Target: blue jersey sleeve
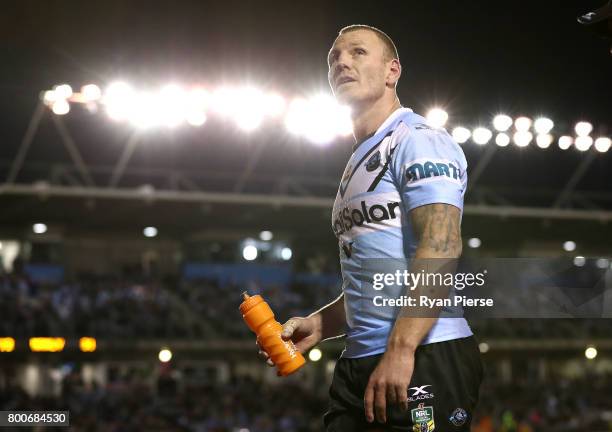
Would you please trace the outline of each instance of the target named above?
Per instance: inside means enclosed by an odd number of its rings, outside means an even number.
[[[436,203],[443,203],[455,206],[462,210],[464,194],[467,186],[467,163],[462,150],[447,132],[442,129],[433,129],[423,125],[411,125],[399,140],[394,152],[391,169],[400,194],[404,210],[409,211],[419,206]]]

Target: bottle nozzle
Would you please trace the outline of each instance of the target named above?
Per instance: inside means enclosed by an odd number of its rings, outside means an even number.
[[[250,297],[247,291],[245,291],[242,293],[242,297],[243,301],[245,301],[250,298]]]

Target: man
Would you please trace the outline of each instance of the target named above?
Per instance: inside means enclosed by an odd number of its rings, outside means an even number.
[[[467,322],[463,318],[417,317],[393,308],[379,308],[374,303],[374,296],[382,292],[388,298],[401,297],[405,287],[391,286],[375,292],[365,281],[369,276],[365,266],[373,259],[400,259],[405,262],[411,259],[457,259],[462,249],[460,225],[466,182],[466,162],[462,151],[446,131],[428,126],[425,119],[402,107],[396,93],[396,86],[401,74],[401,67],[395,45],[385,33],[373,27],[356,25],[341,30],[329,53],[329,83],[338,101],[351,106],[356,144],[343,176],[333,209],[332,227],[339,241],[344,293],[333,302],[307,317],[292,318],[284,324],[282,337],[293,341],[302,353],[325,339],[346,335],[346,347],[337,363],[330,391],[330,407],[323,420],[328,432],[393,430],[418,432],[445,431],[468,431],[482,375],[479,352]]]

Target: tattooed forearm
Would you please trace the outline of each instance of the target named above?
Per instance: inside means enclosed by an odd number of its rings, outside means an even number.
[[[461,216],[460,211],[457,207],[447,204],[430,204],[416,208],[411,211],[411,218],[413,230],[418,242],[418,250],[434,257],[458,258],[461,255],[462,247],[460,223]]]

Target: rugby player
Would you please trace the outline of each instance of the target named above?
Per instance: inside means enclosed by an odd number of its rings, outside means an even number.
[[[377,309],[371,300],[378,293],[364,287],[365,272],[362,263],[373,258],[416,259],[457,259],[462,251],[460,226],[467,181],[467,165],[463,152],[444,129],[431,127],[426,120],[401,104],[395,91],[402,70],[394,42],[381,30],[366,25],[353,25],[341,29],[328,55],[329,82],[337,101],[350,106],[356,144],[343,175],[333,208],[332,227],[338,239],[343,282],[342,296],[307,317],[293,317],[284,324],[282,337],[293,341],[301,352],[305,352],[323,340],[345,335],[345,348],[336,365],[330,392],[330,406],[324,417],[325,430],[329,432],[394,430],[419,432],[444,431],[469,431],[482,377],[482,366],[477,344],[465,319],[461,317],[413,317],[399,313],[397,308]],[[402,287],[385,287],[386,297],[398,297],[403,294]]]

